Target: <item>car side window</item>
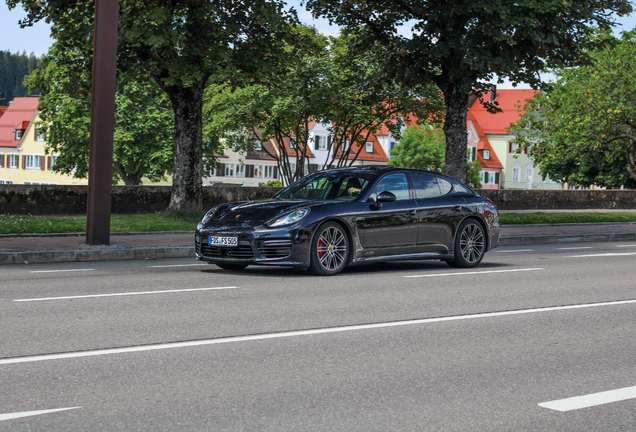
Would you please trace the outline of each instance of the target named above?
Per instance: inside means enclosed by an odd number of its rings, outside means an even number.
[[[440,188],[441,195],[445,195],[449,193],[452,189],[453,187],[451,183],[444,179],[440,178],[438,178],[438,180]]]
[[[390,174],[381,179],[370,197],[376,200],[378,194],[385,191],[391,192],[395,195],[397,200],[406,200],[410,199],[408,182],[404,173],[397,173],[393,174]]]
[[[440,197],[441,193],[437,177],[431,175],[425,174],[411,173],[410,175],[415,189],[416,194],[416,198],[421,199]]]

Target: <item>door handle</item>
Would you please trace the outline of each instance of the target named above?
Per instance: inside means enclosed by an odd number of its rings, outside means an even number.
[[[463,209],[463,207],[458,205],[459,206],[453,206],[452,209],[453,211],[458,212],[462,211]]]
[[[408,213],[410,215],[415,215],[417,214],[417,210],[409,210]]]

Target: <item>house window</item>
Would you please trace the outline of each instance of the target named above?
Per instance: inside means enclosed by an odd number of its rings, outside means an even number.
[[[484,160],[489,160],[490,158],[490,151],[488,150],[483,150],[482,155],[482,156]]]
[[[261,178],[270,179],[274,178],[275,165],[255,165],[254,170],[254,178]]]
[[[16,154],[12,154],[10,155],[9,156],[9,168],[16,169],[18,168],[18,155]]]
[[[41,170],[41,156],[39,155],[26,155],[26,158],[25,169],[30,170]]]
[[[328,150],[327,137],[319,136],[315,136],[316,144],[316,149],[319,150]]]
[[[45,140],[45,131],[40,128],[36,128],[35,131],[35,135],[37,143],[38,142],[44,142]]]
[[[468,130],[467,133],[467,140],[470,141],[472,137],[472,131]]]
[[[476,147],[468,147],[468,161],[471,162],[475,161],[476,159]]]
[[[511,153],[520,153],[519,148],[520,150],[520,145],[517,143],[510,142],[509,145],[510,154]]]
[[[365,145],[365,149],[366,153],[370,153],[369,154],[373,153],[374,146],[373,142],[366,142]]]
[[[255,140],[252,142],[253,150],[258,151],[262,150],[262,143],[260,141],[256,140]]]
[[[533,180],[533,168],[531,167],[526,167],[525,180],[528,182],[532,182]]]
[[[295,149],[296,148],[295,137],[290,137],[289,146],[291,149]]]
[[[264,168],[264,178],[265,178],[269,179],[274,178],[274,168],[276,168],[272,165],[265,165]]]
[[[13,181],[11,180],[0,180],[0,184],[13,184]]]
[[[515,182],[520,182],[520,167],[516,166],[517,167],[513,167],[512,172],[512,181]]]
[[[50,167],[51,171],[53,171],[55,167],[56,162],[59,157],[59,155],[52,155],[51,158],[51,163]]]
[[[16,130],[15,131],[15,140],[20,140],[22,137],[22,130],[18,130],[20,129]]]
[[[226,164],[225,165],[225,177],[242,178],[246,177],[245,176],[245,165],[236,163],[228,163]]]

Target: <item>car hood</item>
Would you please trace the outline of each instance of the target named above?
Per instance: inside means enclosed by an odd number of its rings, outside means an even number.
[[[214,221],[221,221],[228,222],[232,221],[239,222],[251,221],[258,222],[266,222],[279,216],[300,208],[312,207],[323,203],[323,201],[303,200],[285,200],[269,199],[267,200],[254,201],[245,203],[234,203],[219,210],[213,218]]]

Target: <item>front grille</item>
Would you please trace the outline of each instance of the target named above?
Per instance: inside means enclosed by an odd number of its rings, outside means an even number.
[[[270,259],[281,258],[285,258],[291,254],[292,244],[291,240],[265,240],[267,241],[260,242],[257,247],[260,255],[263,258]]]
[[[200,255],[201,253],[201,238],[197,235],[195,235],[195,251],[197,255]]]
[[[212,246],[205,244],[202,245],[203,257],[213,257],[224,258],[222,257],[241,259],[249,259],[254,258],[254,253],[249,243],[247,242],[239,242],[238,247],[232,248]]]

